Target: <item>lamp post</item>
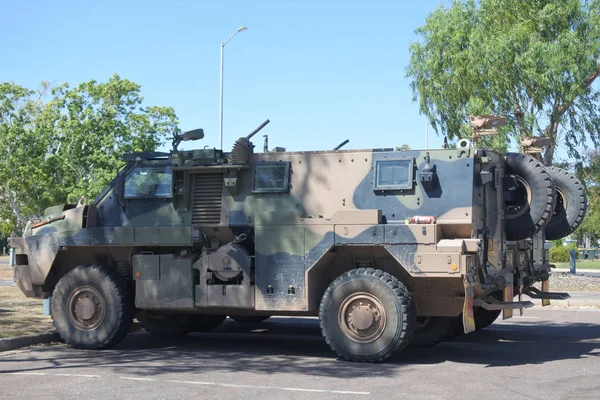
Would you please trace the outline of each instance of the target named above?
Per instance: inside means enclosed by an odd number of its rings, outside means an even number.
[[[247,29],[244,25],[236,30],[226,41],[221,43],[221,52],[220,75],[220,111],[219,132],[220,150],[224,149],[223,148],[223,75],[224,53],[224,46],[238,33],[243,31]]]

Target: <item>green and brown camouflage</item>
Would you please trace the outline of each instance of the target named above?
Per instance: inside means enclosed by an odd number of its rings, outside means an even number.
[[[503,309],[523,308],[524,302],[512,302],[513,288],[518,290],[514,254],[507,264],[507,243],[504,230],[504,155],[476,148],[468,140],[462,140],[455,149],[410,150],[405,148],[254,153],[248,137],[239,139],[230,153],[214,149],[189,150],[127,155],[127,164],[94,201],[48,208],[43,217],[28,224],[23,237],[10,239],[10,246],[15,249],[15,276],[19,287],[28,297],[49,298],[61,277],[77,266],[95,264],[110,266],[133,284],[136,309],[213,314],[318,315],[321,299],[328,286],[343,273],[358,267],[376,268],[394,276],[410,289],[417,316],[463,317],[466,332],[472,331],[472,304],[489,304],[485,298],[493,291],[505,291]]]

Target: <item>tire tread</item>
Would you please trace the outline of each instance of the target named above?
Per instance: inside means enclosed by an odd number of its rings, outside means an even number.
[[[334,346],[327,334],[327,331],[322,318],[320,318],[320,326],[322,335],[331,349],[336,352],[341,359],[354,362],[375,363],[381,362],[388,358],[395,352],[408,346],[416,321],[416,315],[410,292],[406,286],[395,277],[388,273],[378,269],[361,267],[346,272],[339,276],[329,285],[324,294],[319,309],[319,315],[325,314],[325,307],[326,299],[331,296],[334,287],[341,282],[350,277],[358,275],[370,276],[380,280],[395,294],[402,308],[402,313],[405,318],[402,318],[402,326],[400,329],[400,338],[394,346],[387,348],[380,353],[373,356],[355,356],[341,351]]]

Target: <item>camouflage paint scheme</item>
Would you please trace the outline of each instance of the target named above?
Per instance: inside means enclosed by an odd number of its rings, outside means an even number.
[[[358,266],[371,266],[390,272],[410,288],[419,316],[456,316],[463,312],[466,275],[484,289],[503,283],[498,289],[513,285],[513,271],[505,264],[503,216],[503,157],[495,152],[475,149],[465,143],[457,149],[438,149],[422,151],[384,149],[299,152],[271,152],[250,154],[248,162],[231,164],[226,155],[217,150],[180,151],[167,157],[139,158],[127,165],[101,195],[88,205],[57,206],[47,210],[38,228],[29,223],[23,238],[11,238],[10,244],[16,251],[16,279],[21,290],[29,297],[48,298],[61,275],[78,265],[97,263],[114,266],[121,274],[135,282],[136,306],[141,309],[182,310],[210,313],[246,310],[272,315],[282,314],[317,315],[320,299],[328,285],[339,275]],[[124,177],[137,167],[160,167],[168,166],[173,170],[172,195],[159,198],[124,198]],[[414,160],[408,189],[383,190],[374,188],[376,162],[391,160]],[[276,193],[253,193],[254,166],[274,162],[289,163],[289,184],[284,191]],[[433,183],[422,182],[420,177],[426,166],[428,154],[433,172]],[[415,216],[435,216],[435,224],[408,223]],[[202,197],[203,179],[221,195]],[[203,219],[205,207],[215,220],[210,223],[196,223],[195,218]],[[214,276],[232,275],[240,273],[233,278],[215,281]]]

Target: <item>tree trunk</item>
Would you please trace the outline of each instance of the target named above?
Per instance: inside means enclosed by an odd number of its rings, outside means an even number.
[[[553,116],[548,126],[545,131],[544,136],[548,137],[552,139],[552,145],[546,147],[546,151],[544,153],[543,157],[544,165],[549,166],[553,165],[553,159],[555,151],[557,140],[559,124],[558,119]]]
[[[20,210],[16,202],[13,192],[8,188],[7,187],[6,193],[6,197],[14,214],[17,219],[17,221],[25,225],[27,223],[27,219],[21,215]]]

